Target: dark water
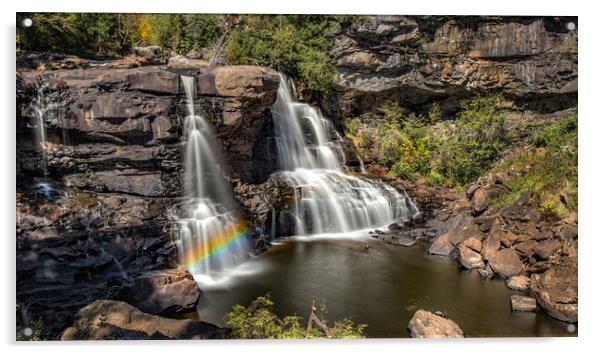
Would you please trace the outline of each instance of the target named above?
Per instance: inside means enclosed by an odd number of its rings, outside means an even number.
[[[448,259],[426,255],[426,244],[418,244],[410,248],[391,246],[365,236],[353,238],[309,237],[284,241],[267,252],[243,265],[229,282],[216,287],[202,287],[204,295],[199,306],[199,319],[222,325],[222,316],[235,304],[247,305],[255,298],[270,292],[275,304],[275,311],[281,316],[297,313],[307,319],[314,296],[317,301],[325,301],[328,311],[325,317],[330,322],[347,317],[357,322],[368,324],[368,337],[408,337],[407,325],[413,314],[419,308],[432,311],[441,310],[461,326],[467,337],[510,336],[562,336],[577,335],[567,331],[567,325],[544,314],[542,309],[535,313],[517,313],[510,310],[510,295],[519,293],[507,288],[502,280],[483,280],[477,272],[461,270],[455,262]]]

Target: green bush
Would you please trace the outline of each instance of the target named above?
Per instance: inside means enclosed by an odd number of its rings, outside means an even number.
[[[578,160],[577,147],[578,143],[577,126],[577,114],[576,112],[534,134],[533,140],[536,146],[517,151],[494,169],[500,172],[515,171],[506,183],[510,192],[498,201],[501,207],[515,202],[524,192],[532,192],[534,196],[540,203],[540,211],[544,215],[554,219],[568,211],[577,211],[578,171]],[[562,205],[559,199],[560,194],[564,194],[568,200],[566,206]]]
[[[245,16],[240,27],[234,30],[229,37],[226,46],[226,58],[232,63],[271,66],[303,81],[309,88],[325,92],[331,91],[335,72],[330,52],[334,43],[332,36],[333,28],[344,19],[335,16],[289,15],[275,16],[264,15],[260,16]]]
[[[495,160],[507,145],[507,139],[504,127],[504,115],[499,111],[502,100],[500,96],[492,96],[488,97],[479,97],[462,102],[460,111],[453,127],[448,125],[444,137],[439,140],[439,153],[437,170],[454,184],[464,185],[478,178]]]
[[[137,20],[138,34],[134,39],[135,45],[156,45],[168,50],[172,50],[180,54],[184,54],[193,49],[198,50],[211,46],[222,35],[222,31],[219,26],[219,17],[215,15],[162,14],[151,14],[147,15],[142,15]]]
[[[562,143],[562,140],[566,140],[572,138],[571,134],[577,132],[577,114],[574,114],[556,124],[549,126],[545,128],[540,132],[536,135],[534,141],[537,146],[550,146],[555,144]]]
[[[416,179],[419,175],[427,178],[429,183],[434,184],[463,185],[477,179],[498,157],[507,144],[507,137],[504,128],[504,117],[501,111],[502,98],[498,96],[476,97],[476,98],[462,102],[456,120],[441,122],[442,112],[437,104],[433,104],[427,115],[418,115],[414,113],[406,113],[396,102],[386,101],[375,109],[376,119],[379,125],[377,131],[372,131],[376,160],[388,168],[392,174],[405,179]],[[365,142],[367,129],[361,131],[359,121],[352,120],[346,135],[356,144],[364,155],[369,147]]]
[[[231,329],[233,338],[252,339],[299,339],[322,338],[327,337],[323,333],[314,327],[309,332],[301,323],[302,318],[296,315],[288,316],[281,318],[272,312],[274,304],[269,295],[259,297],[246,307],[240,305],[236,305],[223,317],[227,327]],[[341,321],[336,321],[332,327],[329,327],[330,333],[330,338],[365,338],[367,325],[361,324],[354,324],[350,319],[345,319]],[[322,313],[326,311],[325,307],[322,307]]]

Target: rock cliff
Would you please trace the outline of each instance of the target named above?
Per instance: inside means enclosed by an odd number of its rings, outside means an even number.
[[[519,17],[405,16],[374,16],[363,22],[354,22],[343,28],[337,36],[333,52],[336,68],[336,93],[323,104],[331,113],[345,117],[358,115],[373,108],[375,104],[384,100],[396,100],[411,109],[426,109],[436,101],[445,112],[454,112],[459,100],[478,94],[500,92],[520,105],[527,105],[538,110],[551,111],[576,105],[577,96],[577,19],[565,17]]]
[[[95,65],[79,62],[68,68],[37,58],[46,64],[39,70],[21,66],[17,73],[17,295],[19,303],[26,304],[23,317],[40,316],[50,323],[45,330],[54,335],[64,328],[77,310],[97,298],[115,298],[156,269],[175,267],[177,259],[169,232],[169,210],[182,196],[182,133],[185,108],[179,74],[197,76],[197,103],[215,128],[225,163],[221,168],[230,180],[242,183],[262,183],[276,168],[275,146],[269,137],[272,131],[269,107],[275,101],[279,78],[274,70],[259,67],[239,66],[210,68],[202,61],[178,61],[166,66],[131,66],[117,61]],[[45,142],[35,138],[39,115],[44,115]],[[173,304],[190,308],[190,303]]]

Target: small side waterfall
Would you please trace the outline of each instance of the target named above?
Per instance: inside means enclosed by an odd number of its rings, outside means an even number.
[[[181,76],[181,80],[186,92],[188,114],[185,120],[185,148],[184,157],[185,177],[185,193],[186,201],[184,207],[185,216],[177,220],[174,230],[182,262],[197,280],[211,281],[220,278],[224,271],[240,263],[248,257],[249,247],[246,237],[246,226],[238,220],[233,211],[233,198],[219,168],[220,159],[216,148],[215,135],[212,128],[201,115],[196,114],[194,101],[196,96],[194,77]]]
[[[54,190],[48,180],[48,161],[47,152],[48,144],[46,126],[47,119],[55,118],[62,106],[63,101],[52,100],[48,93],[48,88],[46,83],[38,83],[36,95],[30,103],[29,108],[33,118],[34,139],[36,147],[38,148],[41,156],[41,171],[43,176],[41,181],[36,184],[36,188],[44,195],[46,199],[50,199]]]
[[[291,81],[281,73],[277,99],[272,109],[278,141],[279,161],[286,175],[295,187],[295,204],[293,212],[296,218],[296,234],[302,235],[307,234],[337,233],[385,226],[398,219],[409,220],[414,214],[418,213],[418,209],[408,196],[400,193],[390,186],[380,182],[347,174],[343,171],[344,155],[341,145],[342,139],[333,128],[331,122],[325,118],[317,108],[296,101],[296,91]]]

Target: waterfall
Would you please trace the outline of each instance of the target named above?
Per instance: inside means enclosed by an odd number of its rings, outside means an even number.
[[[31,101],[29,108],[33,118],[34,139],[36,147],[38,148],[41,156],[41,164],[42,180],[36,184],[36,187],[46,199],[50,199],[54,191],[48,179],[48,162],[47,151],[48,145],[46,127],[46,120],[56,118],[63,103],[62,101],[53,100],[48,93],[48,86],[44,83],[38,83],[37,86],[36,96]]]
[[[235,217],[233,203],[233,198],[219,168],[221,160],[216,148],[215,135],[212,128],[201,115],[196,114],[195,101],[196,94],[194,77],[181,76],[181,80],[186,93],[187,114],[184,129],[185,142],[184,161],[184,190],[185,194],[184,215],[173,225],[181,261],[195,277],[195,279],[208,281],[218,279],[229,269],[244,261],[248,256],[249,249],[246,226]]]
[[[331,122],[322,115],[319,109],[296,101],[296,93],[293,83],[281,73],[277,99],[272,108],[278,145],[279,162],[286,176],[295,187],[295,205],[292,211],[296,218],[296,235],[349,232],[356,230],[386,226],[396,220],[409,220],[418,212],[418,208],[405,193],[401,194],[389,185],[363,177],[352,176],[343,171],[344,153],[342,147],[342,139],[334,129]]]

